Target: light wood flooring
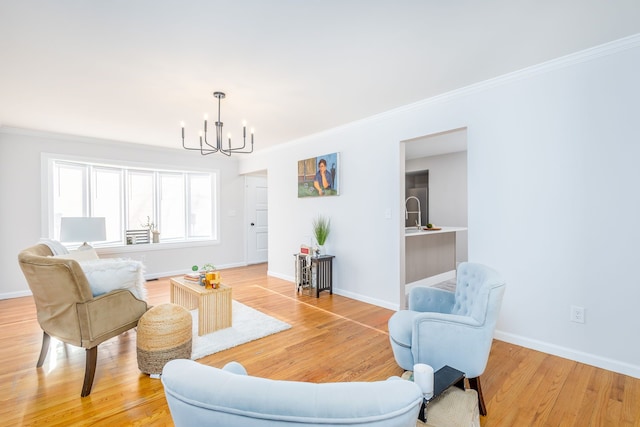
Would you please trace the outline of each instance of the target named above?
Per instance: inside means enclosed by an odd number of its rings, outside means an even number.
[[[63,425],[158,426],[173,426],[160,381],[141,373],[137,367],[135,329],[108,341],[99,347],[97,371],[91,395],[81,399],[80,393],[84,371],[84,350],[53,341],[43,368],[36,369],[42,334],[36,320],[36,312],[31,297],[0,300],[0,426],[34,425],[49,426]],[[220,367],[232,360],[242,362],[250,374],[269,378],[316,382],[381,380],[403,372],[394,362],[388,340],[387,323],[392,311],[324,292],[319,298],[297,295],[293,283],[266,276],[266,264],[222,271],[223,282],[233,286],[233,299],[292,324],[289,330],[200,359],[200,363]],[[482,426],[640,426],[640,380],[495,340],[482,383],[489,414],[481,419]],[[169,302],[169,279],[147,282],[150,305]]]

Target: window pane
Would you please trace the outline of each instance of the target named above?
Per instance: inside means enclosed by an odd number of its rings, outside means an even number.
[[[94,177],[93,208],[91,217],[105,217],[107,242],[115,242],[122,241],[123,231],[121,211],[122,213],[122,197],[121,193],[122,185],[122,175],[121,170],[115,169],[110,169],[94,168]]]
[[[54,163],[53,208],[53,214],[54,238],[59,240],[60,232],[60,218],[64,216],[67,217],[80,217],[85,216],[84,207],[86,204],[83,197],[85,185],[85,177],[86,167]]]
[[[162,232],[162,241],[183,241],[209,239],[216,239],[217,201],[215,192],[217,175],[213,173],[162,170],[158,171],[143,168],[129,169],[110,164],[87,163],[50,158],[50,191],[49,199],[53,205],[46,209],[50,212],[49,223],[52,227],[49,234],[52,238],[59,239],[60,218],[64,216],[89,216],[106,218],[107,240],[97,246],[109,246],[124,244],[124,229],[142,229],[148,218]]]
[[[154,222],[153,195],[154,195],[153,176],[153,172],[140,172],[137,171],[129,173],[128,197],[128,216],[127,229],[139,229],[144,228],[142,225],[147,223],[147,216],[150,216],[150,222]]]
[[[211,237],[212,233],[212,185],[210,175],[189,175],[189,237]]]
[[[185,238],[185,206],[184,179],[182,174],[166,174],[164,173],[160,175],[160,219],[159,227],[162,234],[162,240],[171,239]]]

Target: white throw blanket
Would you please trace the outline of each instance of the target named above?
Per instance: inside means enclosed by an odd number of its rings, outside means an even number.
[[[53,255],[59,255],[68,254],[69,252],[67,249],[61,242],[54,240],[43,238],[41,238],[39,242],[49,247]]]
[[[61,245],[66,252],[53,255],[57,258],[72,259],[77,261],[85,274],[94,296],[98,296],[109,292],[116,289],[127,289],[137,298],[146,301],[147,296],[144,275],[144,266],[142,262],[129,259],[115,258],[99,258],[94,248],[83,250],[68,251],[58,242],[54,241],[50,241],[54,246]],[[48,243],[41,240],[41,243],[46,244],[51,248]]]

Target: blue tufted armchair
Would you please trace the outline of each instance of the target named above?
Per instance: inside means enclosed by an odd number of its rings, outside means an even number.
[[[480,415],[486,415],[486,409],[483,398],[479,378],[486,366],[505,288],[505,283],[495,271],[483,265],[474,263],[461,263],[458,267],[455,293],[440,289],[428,287],[414,287],[409,293],[408,310],[402,310],[393,314],[388,323],[391,346],[398,365],[406,370],[412,370],[415,363],[430,364],[436,371],[447,364],[463,372],[469,380],[469,385],[478,392]]]

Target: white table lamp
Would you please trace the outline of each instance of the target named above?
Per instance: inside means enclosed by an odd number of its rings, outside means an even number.
[[[102,241],[106,240],[106,226],[104,217],[61,217],[60,242],[85,242],[77,250],[91,249],[87,242]]]

